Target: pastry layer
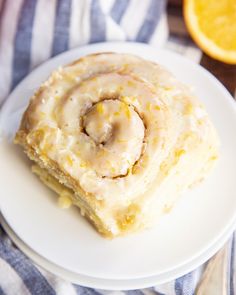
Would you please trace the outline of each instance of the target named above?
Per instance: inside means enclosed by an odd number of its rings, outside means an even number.
[[[96,215],[94,210],[91,210],[90,206],[88,204],[79,194],[75,194],[71,189],[62,184],[54,177],[50,174],[44,169],[37,165],[33,165],[32,168],[32,172],[36,174],[40,179],[43,183],[55,192],[56,192],[59,198],[58,202],[61,207],[65,208],[69,207],[71,203],[75,205],[80,208],[81,212],[81,215],[86,217],[90,222],[96,226],[100,233],[107,237],[110,237],[111,235],[110,231],[105,227],[104,226],[102,222],[97,215]]]

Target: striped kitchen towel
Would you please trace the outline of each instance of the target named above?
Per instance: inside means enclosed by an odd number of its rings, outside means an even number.
[[[60,0],[0,0],[0,94],[0,103],[6,99],[8,93],[34,68],[51,57],[69,49],[86,44],[91,43],[105,41],[119,41],[134,40],[138,42],[146,42],[156,46],[162,46],[165,42],[168,35],[166,18],[165,13],[165,0],[147,0],[143,1],[133,0]]]
[[[153,46],[164,47],[179,52],[199,63],[201,53],[187,36],[179,36],[175,31],[168,39],[168,30],[166,14],[166,0],[147,0],[143,1],[137,0],[0,0],[0,106],[6,100],[10,91],[34,68],[51,57],[69,49],[86,44],[103,41],[133,41],[149,43]],[[70,295],[81,294],[85,295],[114,294],[138,295],[143,294],[186,295],[195,294],[198,281],[202,274],[203,266],[192,272],[171,282],[148,289],[131,291],[110,291],[96,290],[72,284],[43,270],[30,261],[11,241],[0,225],[0,295],[26,295],[30,294],[45,295]],[[231,261],[231,275],[233,274],[234,260],[234,242],[228,242],[233,251],[226,252],[232,254]],[[208,293],[199,287],[199,294],[215,295],[224,293]],[[234,283],[232,276],[229,284],[232,295]],[[203,282],[207,282],[207,278],[203,277]],[[210,263],[214,266],[214,258]]]

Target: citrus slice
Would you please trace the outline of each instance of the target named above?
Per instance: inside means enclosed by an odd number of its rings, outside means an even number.
[[[232,64],[236,64],[236,0],[184,0],[184,16],[186,25],[192,37],[199,47],[211,57],[226,63]]]

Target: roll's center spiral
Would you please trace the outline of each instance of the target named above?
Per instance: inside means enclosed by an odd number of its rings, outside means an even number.
[[[141,155],[145,129],[143,122],[138,113],[129,105],[117,99],[107,99],[94,104],[83,117],[83,131],[93,140],[97,147],[96,152],[96,156],[93,162],[93,165],[97,173],[105,177],[117,177],[126,175]]]
[[[107,107],[111,108],[111,105],[109,106],[110,103],[106,102],[102,102],[96,103],[90,110],[84,118],[84,129],[89,136],[93,139],[96,144],[107,144],[108,141],[112,138],[114,130],[114,127],[110,119],[110,116]]]

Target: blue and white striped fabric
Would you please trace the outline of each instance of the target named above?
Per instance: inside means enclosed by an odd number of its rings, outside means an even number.
[[[132,40],[143,42],[147,42],[155,46],[161,46],[167,40],[167,33],[166,18],[164,13],[165,9],[165,0],[147,0],[143,1],[133,0],[48,0],[0,0],[0,20],[1,22],[0,33],[0,104],[6,98],[8,93],[35,67],[51,57],[71,48],[82,45],[96,42],[120,40],[118,41]]]
[[[165,10],[165,0],[65,0],[0,0],[0,105],[5,101],[10,91],[34,68],[51,57],[71,48],[94,42],[119,40],[120,41],[131,40],[148,43],[154,46],[162,46],[179,51],[195,60],[199,59],[199,51],[193,46],[186,46],[175,40],[173,36],[167,41],[168,33]],[[77,294],[90,295],[108,294],[113,295],[123,294],[132,295],[150,295],[154,294],[165,295],[185,295],[196,294],[195,289],[202,272],[202,267],[180,278],[166,284],[143,290],[113,292],[109,291],[95,290],[72,284],[41,269],[30,261],[21,251],[17,249],[0,226],[0,295],[27,295],[31,294],[36,295],[73,295]],[[234,266],[234,241],[232,243],[231,271]],[[234,282],[235,278],[231,277],[229,290],[234,294]],[[208,295],[224,294],[220,292],[216,293],[203,293]]]

